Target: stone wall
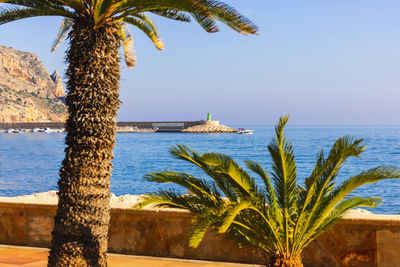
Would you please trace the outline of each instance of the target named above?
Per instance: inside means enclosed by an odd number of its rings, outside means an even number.
[[[265,263],[269,260],[265,255],[251,248],[239,248],[232,242],[214,234],[208,233],[198,249],[191,249],[187,247],[187,232],[190,226],[191,218],[189,213],[176,211],[162,210],[146,210],[136,211],[129,209],[117,209],[113,208],[111,216],[111,222],[109,234],[109,251],[116,253],[157,256],[174,257],[256,263]],[[400,266],[400,215],[387,215],[361,214],[346,217],[338,224],[321,236],[308,247],[303,254],[305,266],[372,266],[387,267]],[[2,203],[0,205],[0,244],[46,247],[50,245],[53,217],[56,212],[56,205],[13,203]]]

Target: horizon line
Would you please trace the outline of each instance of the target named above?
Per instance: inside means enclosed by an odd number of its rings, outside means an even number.
[[[289,124],[286,126],[314,126],[312,127],[319,126],[333,126],[331,127],[338,126],[379,126],[385,127],[388,126],[400,126],[400,124]],[[235,125],[235,126],[239,125],[250,126],[275,126],[275,124],[243,124],[233,123],[229,125]]]

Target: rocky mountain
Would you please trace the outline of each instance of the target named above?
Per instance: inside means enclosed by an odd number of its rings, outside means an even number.
[[[51,76],[43,64],[35,54],[19,51],[8,47],[0,46],[0,122],[61,122],[66,120],[66,107],[64,103],[65,95],[65,91],[60,77],[56,70]]]

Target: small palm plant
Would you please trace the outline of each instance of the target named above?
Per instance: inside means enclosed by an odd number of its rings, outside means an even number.
[[[325,158],[323,150],[318,154],[317,162],[310,176],[306,178],[304,186],[298,186],[296,179],[296,167],[292,144],[284,138],[283,131],[288,120],[287,116],[281,118],[275,129],[277,137],[269,144],[268,149],[272,158],[272,179],[259,163],[249,160],[245,162],[247,168],[257,174],[263,180],[264,186],[257,185],[255,179],[238,165],[233,159],[226,155],[217,153],[206,153],[202,155],[183,145],[179,145],[170,149],[171,154],[175,157],[189,162],[201,168],[213,181],[201,179],[186,173],[169,171],[149,174],[144,177],[148,180],[163,183],[176,183],[190,190],[191,194],[179,195],[173,190],[161,190],[155,193],[145,195],[144,200],[135,208],[140,208],[154,203],[158,206],[190,210],[194,215],[194,224],[189,237],[189,247],[197,247],[208,229],[227,235],[237,241],[240,246],[251,245],[271,255],[273,260],[271,266],[302,266],[301,253],[306,246],[328,228],[338,222],[346,211],[356,207],[377,207],[381,202],[380,198],[348,197],[346,196],[361,185],[389,178],[400,178],[400,171],[390,167],[380,166],[360,173],[350,178],[339,185],[335,185],[335,180],[345,160],[350,157],[357,157],[366,149],[361,144],[363,140],[356,140],[348,136],[340,138],[335,142],[328,156]]]

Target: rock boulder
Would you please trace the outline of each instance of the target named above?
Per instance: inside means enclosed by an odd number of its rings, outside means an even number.
[[[65,92],[60,75],[55,71],[51,76],[37,56],[31,53],[19,51],[8,47],[0,46],[0,123],[7,122],[61,122],[65,121],[67,116],[66,109],[64,102]]]

